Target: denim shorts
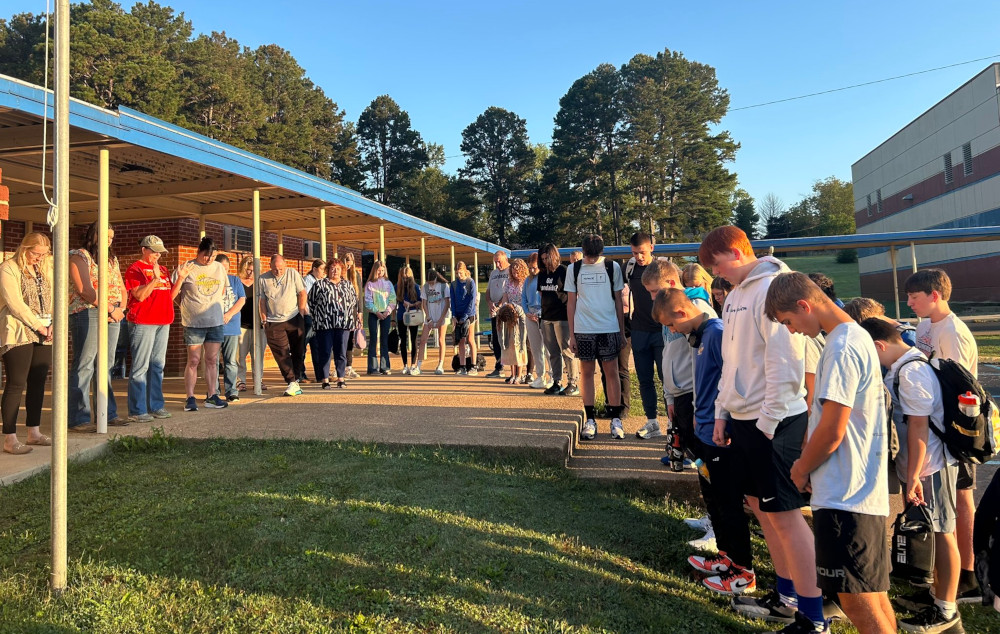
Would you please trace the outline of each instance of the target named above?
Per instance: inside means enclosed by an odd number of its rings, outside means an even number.
[[[183,337],[185,345],[192,346],[201,345],[207,343],[222,343],[224,339],[224,325],[203,328],[199,327],[184,327],[184,332]]]

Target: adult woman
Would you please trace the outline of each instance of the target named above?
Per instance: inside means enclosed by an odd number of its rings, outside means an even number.
[[[367,374],[371,375],[378,374],[387,375],[391,374],[388,346],[388,335],[391,322],[391,316],[395,308],[396,296],[392,283],[388,280],[385,266],[382,262],[375,260],[365,287],[364,307],[369,311],[368,322],[369,333]]]
[[[184,411],[198,411],[198,406],[194,394],[199,366],[204,349],[206,393],[205,407],[218,409],[227,407],[228,403],[219,396],[219,354],[224,334],[223,296],[229,283],[227,270],[213,259],[216,250],[212,238],[206,237],[200,241],[196,257],[178,267],[173,276],[172,299],[179,301],[184,332],[184,342],[187,348],[187,362],[184,375],[187,398]]]
[[[529,274],[527,263],[522,259],[518,258],[511,261],[508,278],[504,285],[504,292],[499,305],[509,303],[523,310],[522,303],[524,283]],[[521,376],[528,383],[533,382],[534,378],[530,372],[533,365],[532,351],[527,349],[527,365],[520,363],[520,370],[525,371]]]
[[[132,368],[129,376],[128,395],[128,409],[130,419],[136,422],[151,422],[154,418],[163,419],[171,417],[171,413],[166,410],[162,389],[163,373],[170,327],[175,315],[171,294],[172,286],[166,268],[158,261],[167,250],[161,239],[153,234],[140,240],[141,257],[127,269],[124,279],[129,298],[128,309],[128,323]]]
[[[343,276],[344,266],[339,258],[334,257],[326,263],[326,277],[316,282],[310,290],[308,297],[309,308],[312,315],[315,334],[312,351],[314,367],[321,380],[323,389],[330,388],[330,361],[332,356],[337,376],[337,388],[345,388],[346,382],[347,344],[357,326],[358,298],[353,284]]]
[[[96,221],[87,228],[82,248],[70,251],[69,258],[70,267],[69,324],[73,348],[73,360],[69,370],[68,420],[69,430],[76,432],[97,432],[96,420],[91,422],[90,390],[96,369],[99,319],[108,321],[108,357],[113,360],[119,336],[120,323],[124,318],[124,286],[118,262],[111,248],[115,230],[109,226],[107,234],[108,248],[108,315],[98,315],[98,250],[100,238]],[[107,424],[112,426],[128,425],[127,421],[118,416],[109,372],[107,377],[99,380],[107,380]]]
[[[423,300],[422,305],[425,316],[425,321],[419,349],[417,353],[417,359],[423,359],[429,335],[432,330],[437,331],[437,340],[439,352],[439,359],[434,374],[444,375],[445,335],[449,323],[450,305],[450,287],[447,279],[438,271],[432,267],[427,270],[427,281],[423,287]],[[410,372],[415,375],[420,374],[419,361]]]
[[[22,396],[27,388],[26,408],[27,445],[51,446],[51,439],[41,434],[39,428],[46,380],[51,360],[52,320],[50,315],[52,304],[50,241],[43,233],[29,233],[23,240],[13,256],[0,265],[0,321],[4,326],[0,331],[0,352],[6,376],[0,407],[3,424],[3,452],[18,455],[29,453],[33,448],[20,443],[16,434],[16,425]]]
[[[544,389],[552,383],[546,380],[547,365],[546,360],[547,354],[543,347],[541,329],[541,297],[538,291],[539,257],[537,253],[531,253],[528,258],[527,265],[529,276],[524,280],[521,305],[526,317],[526,321],[528,344],[533,359],[536,378],[530,384],[531,388]]]
[[[413,369],[419,369],[420,361],[417,356],[417,338],[419,331],[419,325],[407,326],[404,322],[404,316],[407,311],[422,311],[421,292],[415,281],[412,269],[408,264],[400,268],[396,290],[397,304],[397,330],[400,335],[400,352],[403,363],[403,374],[410,374]],[[408,361],[408,351],[412,352],[412,368]]]
[[[263,359],[265,338],[263,331],[258,333],[258,345],[254,355],[250,354],[254,330],[254,312],[257,308],[255,297],[254,259],[252,253],[242,253],[238,268],[238,277],[243,288],[246,301],[240,310],[240,335],[238,352],[237,389],[241,392],[247,389],[247,358],[249,354],[251,361],[251,380],[253,376],[254,359]],[[262,385],[263,390],[267,389],[267,385]]]
[[[362,275],[360,270],[356,267],[353,253],[349,251],[343,256],[344,271],[343,275],[352,284],[359,299],[359,310],[356,330],[362,328],[361,304],[362,290]],[[351,336],[348,341],[347,362],[347,378],[360,378],[353,367],[355,351],[355,337]]]

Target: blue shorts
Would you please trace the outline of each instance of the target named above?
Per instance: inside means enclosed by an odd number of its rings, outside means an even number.
[[[196,346],[208,343],[222,343],[224,339],[224,325],[203,328],[199,327],[184,327],[184,332],[183,337],[185,345],[190,346]]]

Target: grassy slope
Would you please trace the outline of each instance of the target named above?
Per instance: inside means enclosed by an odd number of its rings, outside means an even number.
[[[845,300],[860,296],[860,277],[857,263],[841,264],[836,262],[836,252],[831,252],[823,255],[805,256],[794,256],[781,258],[790,268],[807,274],[817,272],[823,273],[832,278],[838,297]]]

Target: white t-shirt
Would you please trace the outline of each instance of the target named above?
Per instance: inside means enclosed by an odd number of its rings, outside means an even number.
[[[446,315],[445,304],[445,300],[450,299],[450,292],[449,285],[439,282],[432,283],[428,282],[422,287],[423,297],[427,302],[428,320],[435,322],[441,319],[442,315]]]
[[[815,374],[825,343],[824,335],[820,334],[815,338],[803,335],[805,340],[804,349],[804,373]]]
[[[926,356],[916,348],[911,348],[909,352],[902,355],[889,369],[883,381],[893,398],[893,417],[895,422],[900,445],[895,461],[898,475],[901,481],[906,482],[908,459],[908,449],[907,442],[908,426],[903,421],[904,415],[913,416],[929,416],[931,424],[941,429],[944,416],[942,396],[940,385],[932,368],[928,365]],[[947,451],[940,439],[932,430],[928,429],[928,439],[924,464],[918,477],[924,478],[939,471],[947,464],[952,464],[956,461]],[[898,396],[892,388],[897,374],[899,378],[899,389]]]
[[[579,280],[579,290],[574,279],[574,264],[567,268],[564,290],[568,293],[576,293],[576,310],[574,320],[574,332],[582,334],[606,334],[621,331],[616,311],[612,291],[618,293],[625,287],[621,269],[617,262],[612,262],[614,279],[609,281],[603,256],[593,264],[580,263]]]
[[[920,321],[916,327],[916,336],[917,346],[927,357],[950,359],[956,361],[968,370],[973,376],[978,378],[978,348],[975,340],[967,325],[953,313],[949,313],[946,317],[936,323],[932,323],[928,318]]]
[[[852,408],[844,436],[836,449],[810,476],[812,490],[811,505],[813,509],[828,508],[869,515],[887,516],[889,512],[887,469],[888,450],[887,425],[879,362],[872,338],[854,321],[840,324],[826,336],[826,343],[816,371],[815,395],[810,416],[808,434],[811,438],[821,419],[823,401],[832,401]]]

